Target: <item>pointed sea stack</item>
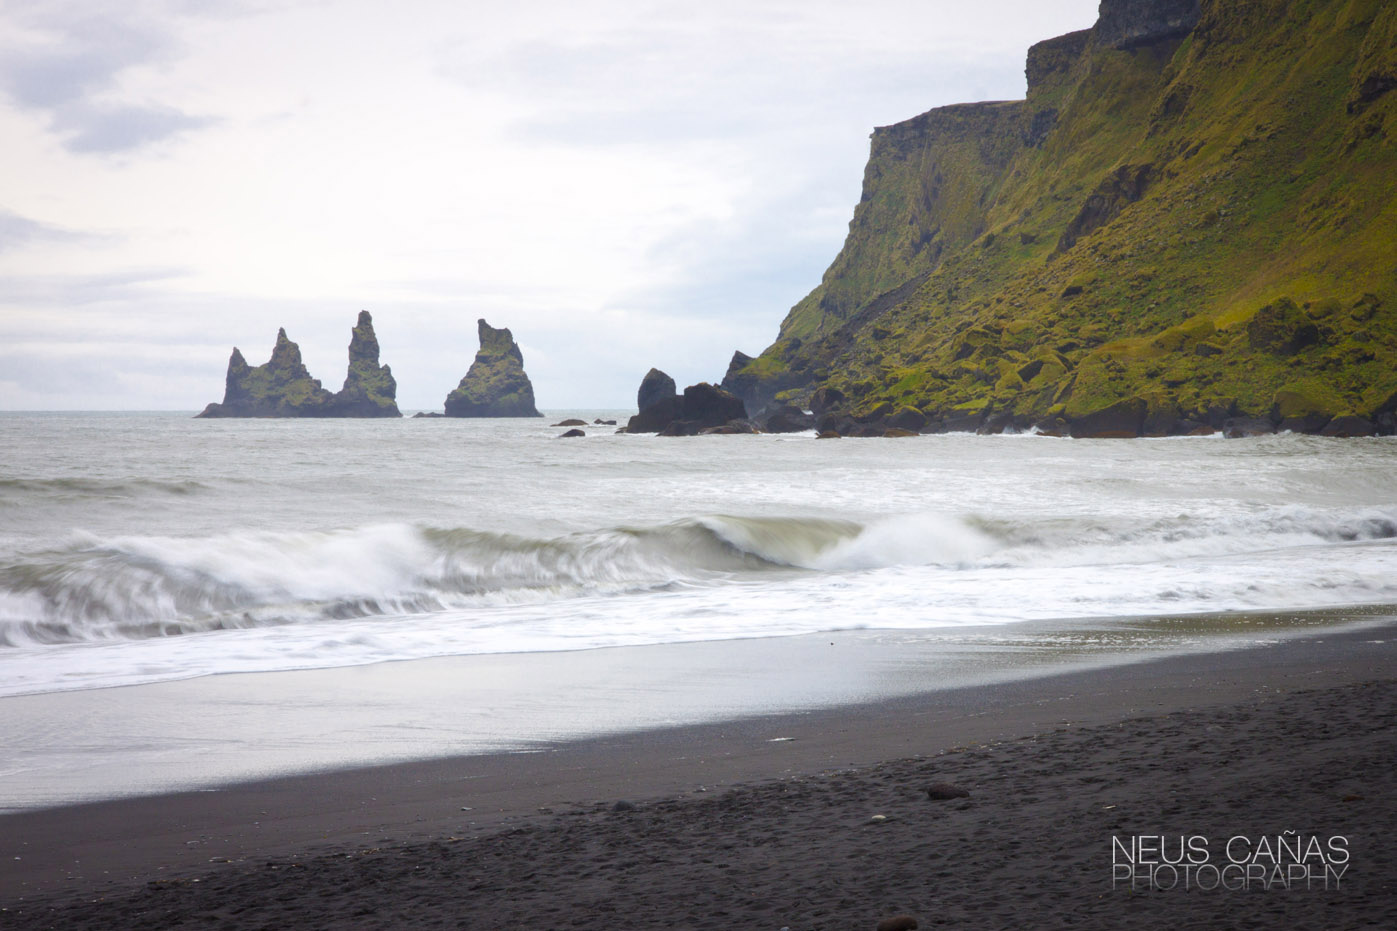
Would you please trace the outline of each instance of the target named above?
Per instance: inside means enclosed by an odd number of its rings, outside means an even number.
[[[210,403],[198,416],[202,418],[235,417],[401,417],[395,401],[396,384],[388,366],[379,364],[379,350],[369,312],[361,311],[349,345],[349,366],[343,389],[335,394],[323,388],[320,381],[311,377],[303,362],[298,345],[288,338],[284,328],[280,329],[270,361],[260,366],[250,367],[238,348],[234,347],[228,366],[223,403]]]
[[[369,312],[361,310],[349,344],[349,363],[346,377],[342,390],[335,395],[331,417],[401,417],[396,403],[396,383],[389,366],[379,364],[380,351]]]
[[[535,406],[532,385],[523,369],[521,353],[508,328],[493,329],[483,318],[478,320],[480,348],[470,368],[459,384],[445,399],[445,414],[449,417],[537,417],[542,416]]]
[[[298,345],[288,338],[285,329],[281,328],[270,360],[261,366],[250,367],[238,349],[234,347],[227,371],[224,402],[210,404],[197,416],[205,418],[226,417],[312,417],[327,416],[335,396],[322,387],[320,381],[310,376],[302,360]]]

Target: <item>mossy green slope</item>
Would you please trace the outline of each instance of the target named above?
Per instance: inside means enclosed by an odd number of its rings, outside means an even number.
[[[533,417],[542,416],[535,406],[532,385],[523,369],[522,355],[508,328],[493,328],[483,318],[478,323],[480,348],[472,364],[456,389],[446,397],[445,414],[449,417]]]
[[[824,386],[846,397],[837,413],[868,419],[912,406],[943,425],[987,429],[1029,426],[1110,434],[1178,432],[1247,419],[1304,430],[1360,421],[1391,433],[1397,404],[1397,92],[1397,8],[1379,0],[1202,0],[1193,27],[1112,44],[1098,28],[1038,44],[1029,52],[1026,101],[944,108],[875,133],[863,196],[843,249],[818,288],[790,312],[773,347],[728,373],[749,404],[808,399]],[[1106,0],[1102,23],[1124,0]]]

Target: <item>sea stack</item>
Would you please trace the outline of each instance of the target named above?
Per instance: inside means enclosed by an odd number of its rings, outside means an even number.
[[[401,413],[396,404],[396,382],[388,365],[379,365],[380,351],[369,312],[361,310],[349,344],[349,360],[347,374],[341,391],[335,395],[330,416],[349,417],[400,417]]]
[[[450,417],[542,417],[535,405],[532,385],[523,368],[522,355],[508,328],[493,328],[483,318],[478,320],[480,348],[472,364],[456,389],[446,397],[445,414]]]
[[[299,346],[289,339],[284,328],[280,328],[270,360],[266,364],[254,367],[249,366],[238,348],[234,346],[227,370],[223,403],[211,403],[197,416],[206,418],[225,417],[308,417],[325,416],[333,399],[332,393],[323,388],[320,381],[311,377],[302,360]]]
[[[234,347],[228,366],[223,403],[210,403],[198,416],[202,418],[237,417],[401,417],[395,401],[396,385],[389,366],[379,364],[379,350],[369,312],[361,311],[349,345],[349,365],[343,389],[335,394],[323,388],[320,381],[311,377],[302,360],[299,346],[289,339],[284,328],[280,328],[270,361],[257,367],[250,367],[238,348]]]

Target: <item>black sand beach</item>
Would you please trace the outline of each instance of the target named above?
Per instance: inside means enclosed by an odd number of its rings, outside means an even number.
[[[0,928],[509,928],[869,928],[900,913],[915,916],[921,928],[1396,927],[1397,685],[1393,623],[1230,652],[1199,654],[1003,684],[932,692],[882,703],[581,741],[533,753],[449,759],[282,779],[224,789],[21,813],[0,819]],[[1242,872],[1221,883],[1204,870],[1170,888],[1167,870],[1144,882],[1112,881],[1124,846],[1138,841],[1174,859],[1182,836],[1222,868],[1231,854],[1281,853],[1280,840],[1318,838],[1327,852],[1308,856],[1309,873]],[[941,781],[965,788],[967,798],[931,801],[925,788]]]

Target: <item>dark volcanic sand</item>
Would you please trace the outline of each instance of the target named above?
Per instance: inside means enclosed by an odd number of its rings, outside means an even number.
[[[1397,679],[1311,687],[1334,675],[1293,663],[1301,642],[1268,667],[1278,683],[1221,706],[1200,689],[1195,709],[1128,717],[1129,678],[1150,682],[1149,666],[1131,667],[1091,694],[1116,708],[1114,723],[1074,726],[908,759],[661,798],[637,796],[633,810],[616,811],[610,800],[559,808],[516,820],[405,844],[346,846],[300,856],[255,856],[198,872],[185,865],[175,878],[81,886],[19,899],[8,884],[2,928],[656,928],[873,929],[881,919],[907,912],[924,928],[1397,928],[1397,713]],[[1112,835],[1206,835],[1217,864],[1228,836],[1273,837],[1285,831],[1346,838],[1350,859],[1339,888],[1140,891],[1112,887]],[[1170,661],[1177,666],[1255,662],[1263,651]],[[970,798],[931,802],[924,787],[939,781],[968,788]],[[1388,643],[1371,647],[1368,663],[1389,663]],[[10,822],[31,828],[60,810]],[[1039,701],[1068,706],[1044,683]]]

